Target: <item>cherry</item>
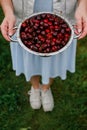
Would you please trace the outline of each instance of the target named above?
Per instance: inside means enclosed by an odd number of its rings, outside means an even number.
[[[53,22],[54,20],[55,19],[51,17],[50,16],[49,21]]]
[[[40,28],[42,31],[44,27],[42,26],[40,26]]]
[[[53,40],[51,43],[52,47],[53,46],[56,44]]]
[[[57,46],[54,45],[52,48],[53,53],[54,52],[57,51]]]
[[[33,29],[34,28],[36,31],[38,28],[38,26],[34,25]]]
[[[48,22],[48,25],[52,25],[52,22]]]
[[[48,23],[48,19],[44,19],[44,22],[47,23]]]
[[[33,32],[33,29],[31,28],[27,28],[29,33]]]
[[[63,28],[67,28],[67,25],[65,23],[60,26]]]
[[[45,38],[42,37],[40,40],[43,42],[45,42]]]
[[[50,52],[50,48],[48,47],[47,47],[45,52],[48,53]]]
[[[32,42],[31,41],[27,41],[26,44],[31,45],[32,45]]]
[[[54,29],[54,28],[53,24],[51,27],[50,25],[50,29]]]
[[[41,30],[40,31],[39,29],[35,31],[37,32],[35,33],[40,34]]]
[[[55,20],[54,25],[58,25],[58,22],[56,21]]]
[[[65,32],[65,30],[63,29],[61,29],[61,33],[64,34]]]
[[[50,47],[51,45],[51,43],[47,43],[47,47]]]
[[[61,42],[61,41],[57,39],[56,42],[56,44],[60,44]]]
[[[66,30],[66,32],[70,32],[71,31],[70,28],[67,27]]]
[[[24,29],[27,25],[25,21],[23,24],[22,22],[22,26]]]
[[[41,47],[43,50],[47,47],[47,44],[42,44]]]
[[[52,34],[50,33],[48,33],[47,36],[48,39],[52,38]]]
[[[50,14],[47,14],[47,18],[50,18]]]
[[[51,31],[48,29],[45,30],[47,34],[48,33]]]
[[[28,38],[32,39],[32,35],[29,33],[26,34],[27,40]]]
[[[48,38],[46,41],[47,45],[48,44],[51,42]]]
[[[41,17],[39,15],[35,18],[37,18],[37,20],[41,20]]]
[[[56,42],[56,39],[55,38],[51,39],[54,41],[52,42]]]
[[[40,23],[35,23],[35,27],[36,25],[38,28],[39,24]]]
[[[43,25],[45,23],[42,21],[41,20],[40,25]]]
[[[36,43],[36,47],[38,47],[39,49],[40,45],[39,43],[38,43]]]
[[[44,23],[44,26],[47,27],[48,27],[48,23]]]
[[[46,34],[45,31],[41,31],[41,34],[44,35]]]
[[[53,36],[56,37],[57,36],[57,32],[53,32]]]
[[[46,14],[41,14],[40,17],[45,18],[46,16]]]

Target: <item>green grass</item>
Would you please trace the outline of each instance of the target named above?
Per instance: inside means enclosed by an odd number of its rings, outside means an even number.
[[[87,37],[82,40],[81,39],[78,43],[77,51],[76,64],[76,73],[72,74],[68,72],[67,75],[67,79],[63,81],[59,78],[55,78],[54,84],[52,85],[52,89],[54,97],[55,103],[55,107],[53,111],[51,112],[45,113],[41,107],[41,109],[36,111],[31,109],[30,105],[28,102],[28,97],[27,92],[30,88],[30,83],[26,82],[25,79],[24,75],[21,75],[17,77],[16,78],[15,73],[12,69],[11,59],[9,43],[3,39],[2,35],[0,33],[0,130],[87,130]],[[3,15],[1,9],[0,12],[0,24],[4,16]]]

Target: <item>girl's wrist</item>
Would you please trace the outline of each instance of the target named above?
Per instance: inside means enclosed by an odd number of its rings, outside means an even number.
[[[13,5],[11,0],[1,0],[1,6],[3,10],[5,16],[12,15],[14,15],[14,10]]]
[[[83,10],[84,8],[84,10],[87,14],[87,0],[78,0],[78,7],[82,9]]]
[[[84,5],[87,9],[87,0],[78,0],[78,4],[79,6],[83,6],[84,8]]]
[[[5,17],[13,17],[14,15],[14,13],[10,11],[11,12],[6,12],[4,13]]]
[[[11,7],[7,6],[6,8],[3,8],[4,14],[5,16],[14,15],[13,9]]]

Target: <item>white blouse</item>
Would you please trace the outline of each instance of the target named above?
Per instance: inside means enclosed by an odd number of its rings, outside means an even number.
[[[14,7],[15,14],[17,18],[18,19],[20,19],[18,21],[24,18],[25,16],[25,18],[29,16],[29,15],[33,13],[34,0],[12,0]],[[77,0],[53,0],[53,11],[57,13],[61,11],[63,12],[64,10],[66,13],[66,17],[70,17],[68,18],[73,19],[74,17],[75,10],[77,2]]]

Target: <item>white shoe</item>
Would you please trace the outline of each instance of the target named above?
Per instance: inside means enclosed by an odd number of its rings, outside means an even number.
[[[34,89],[32,86],[31,89],[28,93],[30,96],[29,100],[30,102],[31,107],[34,109],[40,109],[41,105],[41,101],[40,88],[38,89]]]
[[[41,89],[41,97],[43,109],[45,112],[52,111],[54,107],[54,102],[52,93],[50,87],[49,89],[45,91]]]

